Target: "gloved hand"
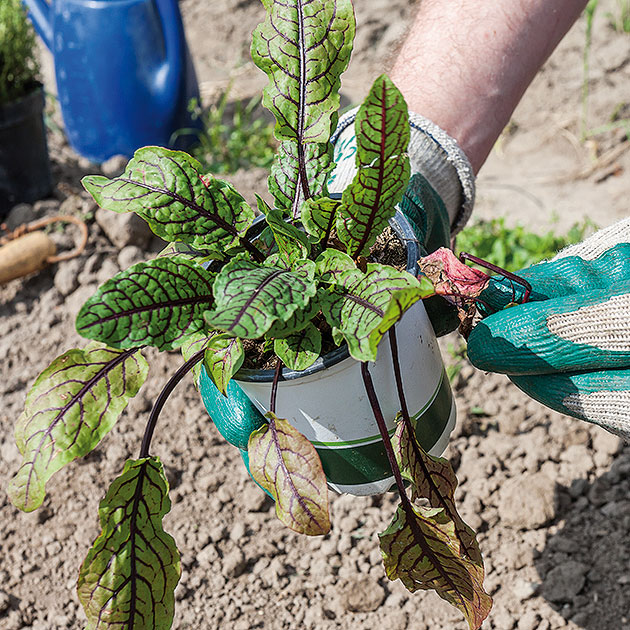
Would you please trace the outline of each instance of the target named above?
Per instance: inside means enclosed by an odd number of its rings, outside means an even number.
[[[442,246],[448,246],[451,238],[461,230],[471,214],[475,195],[475,179],[470,163],[453,138],[428,119],[409,112],[410,138],[408,150],[412,175],[405,199],[401,204],[401,209],[418,229],[419,243],[426,245],[427,254]],[[334,158],[336,166],[328,182],[328,188],[331,193],[342,193],[351,182],[356,172],[355,158],[356,148],[354,125],[358,107],[342,115],[331,141],[334,145]]]
[[[227,397],[222,395],[214,384],[202,366],[198,383],[201,396],[205,406],[216,427],[226,441],[238,448],[249,474],[249,461],[247,451],[249,437],[251,433],[262,426],[266,421],[264,417],[249,399],[238,384],[233,379],[227,384]]]
[[[408,187],[399,208],[409,221],[418,241],[423,256],[441,247],[449,247],[451,240],[462,228],[471,214],[474,201],[475,189],[474,175],[470,163],[455,141],[436,125],[426,118],[409,112],[410,136],[408,152],[410,158],[411,176]],[[356,146],[354,123],[358,107],[342,116],[331,140],[335,147],[334,156],[336,166],[328,183],[330,193],[341,193],[352,181],[356,172],[355,158]],[[441,336],[456,329],[459,324],[456,309],[438,295],[422,301],[437,336]]]
[[[561,252],[551,261],[537,264],[517,274],[531,282],[533,290],[529,303],[503,308],[522,297],[522,290],[517,287],[515,296],[511,282],[494,277],[480,297],[489,308],[497,311],[476,324],[468,339],[468,356],[473,364],[481,370],[504,373],[524,392],[547,406],[560,412],[601,426],[630,441],[630,217]]]
[[[410,118],[411,136],[409,146],[412,177],[400,207],[411,222],[421,247],[428,252],[449,244],[451,238],[464,224],[470,214],[474,200],[474,176],[468,160],[452,138],[427,119],[411,113]],[[238,447],[247,467],[247,446],[249,435],[266,421],[234,380],[229,382],[227,399],[221,395],[203,369],[199,381],[202,398],[218,430],[228,442]],[[330,193],[341,192],[351,183],[356,171],[355,162],[356,144],[354,130],[354,121],[357,109],[342,116],[331,140],[335,146],[335,168],[328,183]],[[440,297],[425,299],[425,306],[438,335],[454,330],[459,323],[455,310]]]

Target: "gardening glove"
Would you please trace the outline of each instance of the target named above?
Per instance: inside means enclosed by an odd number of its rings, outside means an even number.
[[[249,462],[247,452],[248,441],[251,433],[265,424],[265,418],[249,399],[234,379],[229,382],[226,390],[227,397],[220,393],[206,372],[205,368],[202,368],[199,379],[199,390],[207,410],[219,432],[227,442],[238,448],[249,474]]]
[[[493,278],[480,296],[486,313],[493,312],[474,327],[468,339],[468,355],[473,365],[483,370],[504,373],[523,391],[545,405],[560,412],[601,426],[630,441],[630,217],[619,223],[600,231],[582,243],[565,249],[550,261],[537,264],[516,274],[529,281],[533,289],[529,303],[509,306],[522,300],[523,290],[504,278]]]

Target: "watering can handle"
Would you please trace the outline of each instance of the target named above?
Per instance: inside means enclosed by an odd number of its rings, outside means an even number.
[[[181,15],[178,8],[177,0],[156,0],[156,5],[161,19],[166,51],[165,71],[159,82],[156,95],[162,102],[163,111],[169,111],[175,106],[179,99],[180,82],[183,75],[183,66],[185,62],[185,39]]]
[[[52,28],[50,16],[51,11],[50,6],[45,0],[22,0],[28,8],[30,18],[36,30],[49,50],[52,50]]]

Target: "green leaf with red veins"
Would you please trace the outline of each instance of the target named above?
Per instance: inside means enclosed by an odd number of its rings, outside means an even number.
[[[281,522],[294,531],[308,535],[324,535],[330,530],[327,483],[319,457],[313,445],[285,419],[279,418],[270,412],[265,415],[269,423],[253,432],[249,438],[248,449],[250,473],[257,482],[275,498],[276,514]]]
[[[221,254],[227,249],[240,243],[254,219],[254,213],[238,192],[228,183],[209,177],[202,176],[202,165],[186,153],[158,147],[145,147],[137,150],[121,176],[111,179],[101,176],[89,176],[82,179],[85,188],[102,208],[118,212],[135,212],[147,222],[154,233],[168,241],[181,241],[205,252],[211,251]]]
[[[453,522],[442,508],[431,508],[408,504],[409,510],[400,505],[391,524],[379,537],[386,574],[390,580],[400,579],[410,592],[421,590],[435,590],[438,595],[459,609],[464,615],[471,630],[479,629],[492,608],[492,598],[483,590],[483,568],[462,555]]]
[[[150,344],[162,350],[169,350],[181,346],[189,335],[205,330],[203,314],[214,302],[212,291],[214,275],[186,257],[173,256],[154,259],[134,265],[127,270],[119,273],[99,287],[95,295],[86,302],[79,312],[76,322],[77,331],[84,337],[97,340],[117,348],[131,348]]]
[[[185,243],[179,241],[177,242],[172,242],[165,246],[155,257],[172,257],[174,256],[185,257],[198,263],[201,264],[209,260],[216,260],[217,256],[212,255],[206,256],[207,252],[195,249]]]
[[[226,397],[226,389],[229,382],[234,375],[240,368],[243,363],[245,355],[241,339],[227,334],[220,334],[212,337],[207,344],[203,362],[207,372],[210,376],[217,389]]]
[[[126,461],[123,472],[113,483],[99,506],[101,532],[90,549],[81,567],[77,590],[88,620],[86,630],[112,630],[121,628],[139,630],[168,630],[171,626],[174,614],[174,591],[181,574],[179,553],[172,537],[164,531],[162,524],[164,516],[170,511],[171,505],[168,495],[168,483],[161,463],[157,457]]]
[[[339,329],[348,345],[350,355],[358,361],[375,361],[378,344],[387,330],[401,319],[406,310],[425,295],[426,291],[415,277],[408,273],[399,271],[388,266],[370,263],[365,274],[358,270],[346,271],[339,275],[331,291],[321,295],[322,311],[331,327]]]
[[[300,371],[307,369],[316,361],[320,354],[322,345],[322,337],[320,332],[313,324],[309,323],[303,330],[294,333],[284,338],[274,340],[274,352],[282,361],[286,366],[293,370]]]
[[[348,271],[356,271],[357,267],[351,257],[344,253],[334,249],[326,249],[316,258],[316,270],[320,278],[323,282],[332,283],[338,282],[338,278],[344,273]]]
[[[326,179],[332,165],[332,153],[328,143],[331,131],[336,126],[339,101],[340,76],[348,65],[355,31],[354,13],[350,0],[331,2],[324,0],[265,0],[266,20],[254,30],[251,51],[253,62],[269,76],[269,82],[263,92],[263,105],[272,112],[276,120],[275,135],[282,142],[270,178],[270,190],[276,199],[279,207],[290,209],[293,217],[297,217],[301,201],[324,191]]]
[[[294,139],[299,143],[327,143],[331,130],[331,119],[339,107],[340,76],[348,65],[355,28],[354,12],[350,0],[338,0],[333,3],[326,0],[265,0],[266,20],[254,30],[251,51],[255,64],[269,76],[269,82],[263,92],[263,103],[276,117],[275,135],[279,139]]]
[[[200,332],[187,336],[180,349],[183,359],[188,362],[196,353],[207,347],[207,345],[210,339],[218,333],[215,332]],[[198,388],[198,382],[201,371],[202,363],[198,362],[192,367],[191,372],[192,373],[195,387]]]
[[[291,267],[294,261],[307,258],[310,252],[310,245],[307,235],[296,226],[288,222],[278,210],[271,209],[268,205],[262,198],[258,197],[258,208],[265,216],[267,224],[273,235],[279,254],[283,261],[284,266]]]
[[[74,459],[88,454],[112,428],[130,399],[135,396],[147,377],[148,365],[139,350],[121,352],[92,342],[84,349],[73,349],[56,358],[37,378],[26,399],[25,408],[16,425],[15,434],[17,445],[23,457],[20,467],[8,487],[9,498],[16,507],[29,512],[40,506],[45,496],[45,485],[52,475]]]
[[[396,211],[396,205],[401,201],[410,176],[409,160],[406,152],[410,135],[407,106],[402,95],[388,77],[382,75],[374,83],[366,99],[360,108],[355,121],[357,148],[356,158],[357,172],[351,185],[342,194],[342,204],[336,222],[337,235],[353,258],[367,253]]]
[[[301,221],[308,233],[321,240],[329,237],[334,227],[341,202],[325,197],[321,197],[316,199],[312,198],[303,203],[301,209]]]
[[[268,181],[269,191],[276,201],[277,207],[282,209],[282,214],[289,215],[294,207],[294,217],[303,204],[306,189],[311,197],[327,195],[326,183],[334,167],[332,146],[328,143],[308,143],[303,145],[302,150],[298,151],[297,140],[284,140],[280,145],[274,159]],[[303,164],[304,178],[300,174],[300,160]],[[335,126],[337,118],[336,114],[331,120]],[[308,182],[308,186],[304,186],[302,182]]]
[[[293,270],[274,266],[260,265],[242,259],[229,262],[218,274],[214,286],[216,305],[215,310],[205,313],[206,322],[212,327],[242,338],[258,338],[264,335],[276,321],[287,322],[297,310],[305,308],[316,292],[317,286],[314,279],[315,265],[312,261],[305,261],[300,268]]]
[[[318,313],[320,309],[319,298],[316,296],[312,298],[304,309],[297,309],[290,318],[286,322],[276,321],[266,333],[266,337],[275,339],[280,338],[284,338],[292,334],[303,330]]]
[[[415,435],[410,435],[405,424],[401,421],[398,425],[392,441],[397,460],[403,477],[411,482],[412,502],[418,498],[426,498],[431,506],[437,508],[444,508],[445,512],[454,524],[456,536],[460,543],[461,552],[480,566],[483,574],[483,561],[474,530],[463,521],[456,508],[454,496],[458,483],[457,478],[449,461],[443,458],[434,457],[426,453],[419,443]]]

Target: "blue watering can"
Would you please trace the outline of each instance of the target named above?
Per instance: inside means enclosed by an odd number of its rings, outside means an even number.
[[[102,162],[116,154],[131,156],[138,147],[152,144],[170,146],[172,133],[180,129],[198,127],[199,123],[192,120],[188,108],[189,99],[199,97],[195,74],[185,39],[181,17],[176,0],[50,0],[24,0],[36,29],[53,54],[58,96],[69,142],[78,153],[96,162]],[[180,136],[177,146],[183,147],[192,137]]]

